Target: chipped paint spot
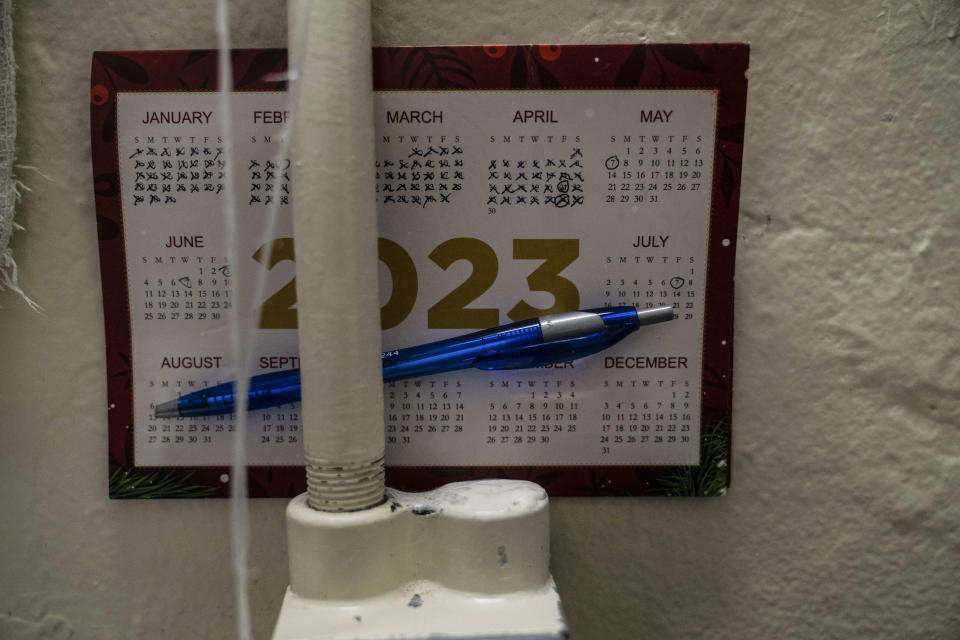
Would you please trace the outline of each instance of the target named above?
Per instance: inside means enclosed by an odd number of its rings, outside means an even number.
[[[436,513],[436,509],[429,505],[418,505],[413,508],[412,511],[414,515],[422,516],[423,515],[430,515]]]
[[[423,605],[423,600],[419,594],[415,594],[408,603],[409,607],[417,608]]]
[[[500,566],[505,566],[508,562],[508,560],[505,546],[498,546],[497,551]]]

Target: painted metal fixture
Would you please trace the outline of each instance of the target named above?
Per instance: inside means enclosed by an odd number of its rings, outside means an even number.
[[[308,507],[304,495],[294,499],[286,510],[291,581],[272,640],[350,639],[355,640],[418,639],[423,638],[559,640],[568,636],[557,589],[549,572],[549,522],[547,494],[540,486],[526,481],[483,480],[450,484],[426,493],[404,493],[387,488],[387,500],[375,508],[349,513],[324,513]]]

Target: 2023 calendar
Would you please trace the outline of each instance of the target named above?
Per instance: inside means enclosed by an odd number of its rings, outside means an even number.
[[[551,495],[718,495],[729,484],[734,268],[748,52],[745,44],[487,46],[374,48],[375,123],[382,350],[416,345],[535,316],[608,305],[673,306],[674,321],[642,329],[600,355],[548,367],[509,371],[468,370],[384,384],[388,484],[417,491],[455,480],[492,476],[539,481]],[[153,405],[233,378],[227,326],[235,268],[228,259],[223,215],[224,171],[231,162],[243,244],[235,254],[265,270],[267,289],[255,305],[259,318],[254,375],[298,366],[294,232],[289,157],[281,153],[288,111],[283,50],[234,50],[230,123],[221,121],[215,92],[217,51],[95,52],[92,65],[91,114],[93,161],[107,340],[110,491],[113,498],[227,496],[233,438],[248,441],[250,496],[292,496],[305,490],[299,403],[251,413],[244,434],[236,432],[233,416],[157,419]],[[260,225],[269,208],[277,209],[275,235],[264,243]],[[256,293],[250,282],[237,282],[238,295],[249,301]],[[232,151],[223,144],[227,127],[235,143]]]

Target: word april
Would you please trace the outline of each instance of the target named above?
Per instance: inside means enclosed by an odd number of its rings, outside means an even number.
[[[513,122],[528,123],[526,122],[543,123],[558,123],[553,110],[517,110],[513,118]]]

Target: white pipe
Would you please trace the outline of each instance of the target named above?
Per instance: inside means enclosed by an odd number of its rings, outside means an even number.
[[[246,418],[249,356],[251,351],[242,334],[239,305],[234,304],[230,312],[230,353],[237,371],[236,380],[237,415],[235,436],[233,440],[232,478],[230,499],[231,545],[235,587],[237,637],[241,640],[250,640],[252,636],[249,597],[248,562],[249,540],[249,509],[247,501],[247,464],[246,439],[240,435],[246,433]],[[216,18],[218,42],[218,117],[223,124],[222,136],[227,157],[231,157],[233,150],[231,105],[233,80],[230,50],[228,3],[224,0],[218,0]],[[229,162],[224,171],[224,207],[228,260],[230,264],[238,264],[236,252],[239,245],[238,220],[234,189],[235,166]],[[230,294],[233,300],[237,300],[240,276],[233,277]]]
[[[297,70],[299,86],[292,148],[293,196],[304,439],[307,468],[309,506],[322,511],[352,511],[372,507],[384,500],[383,460],[384,446],[379,307],[377,283],[377,222],[374,195],[374,145],[370,0],[309,0],[305,9],[295,0],[288,4],[289,34],[304,41],[291,42],[290,51],[302,51],[302,68]],[[305,30],[299,20],[308,20]]]

